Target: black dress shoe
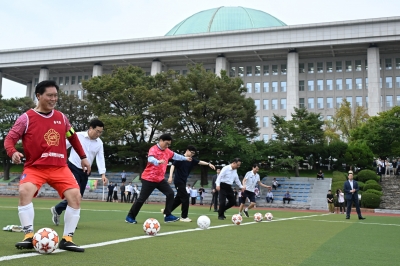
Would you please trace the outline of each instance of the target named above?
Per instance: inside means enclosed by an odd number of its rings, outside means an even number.
[[[218,219],[221,220],[225,220],[225,217],[223,216],[219,216]]]
[[[363,217],[359,217],[359,220],[365,220],[367,218]]]
[[[214,212],[218,212],[218,210],[214,210]]]
[[[350,217],[346,217],[346,219],[350,219]]]

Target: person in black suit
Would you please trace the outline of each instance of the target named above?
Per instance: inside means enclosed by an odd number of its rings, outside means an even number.
[[[354,202],[358,216],[359,220],[363,220],[366,219],[362,216],[361,211],[359,205],[358,193],[359,187],[357,181],[353,180],[353,172],[349,170],[348,175],[348,179],[349,180],[344,183],[344,188],[345,198],[347,202],[346,219],[350,219],[350,215],[353,202]]]
[[[218,169],[216,170],[217,174],[213,176],[212,183],[213,203],[212,201],[211,207],[213,204],[214,206],[214,212],[218,212],[218,200],[219,194],[217,190],[216,189],[216,182],[217,178],[221,171],[221,169]]]
[[[108,186],[108,191],[107,202],[112,202],[112,198],[114,187],[113,182],[110,181],[110,184]]]

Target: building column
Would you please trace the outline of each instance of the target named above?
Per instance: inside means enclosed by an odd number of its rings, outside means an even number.
[[[28,82],[26,85],[26,97],[33,98],[32,86],[32,82]]]
[[[289,51],[287,58],[287,108],[286,119],[291,121],[292,117],[292,113],[294,113],[294,107],[299,108],[299,88],[298,90],[299,82],[299,57],[297,51],[294,49]]]
[[[2,81],[3,75],[2,71],[0,71],[0,95],[2,95]]]
[[[92,77],[101,76],[102,76],[103,72],[103,68],[101,64],[100,63],[96,63],[95,65],[94,63]]]
[[[380,61],[379,48],[372,44],[367,50],[368,78],[368,112],[369,116],[376,116],[381,110],[380,105],[381,107],[381,97],[380,74]]]
[[[38,82],[45,81],[43,80],[48,80],[49,78],[49,69],[46,67],[41,67],[39,75],[39,79]]]
[[[229,71],[229,63],[225,56],[221,54],[222,55],[218,55],[217,59],[216,57],[215,74],[220,77],[221,75],[221,70]],[[226,74],[229,76],[229,73]]]
[[[162,71],[162,62],[161,62],[157,59],[156,59],[152,61],[151,70],[151,75],[154,76],[157,74],[161,73]]]

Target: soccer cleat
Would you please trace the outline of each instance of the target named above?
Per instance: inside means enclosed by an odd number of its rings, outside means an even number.
[[[52,214],[52,220],[55,225],[58,226],[60,221],[60,216],[56,211],[54,206],[50,208],[52,209],[50,210]]]
[[[187,217],[188,218],[180,218],[180,221],[183,222],[192,222],[192,220],[191,219]]]
[[[164,220],[165,223],[175,222],[179,220],[179,217],[173,216],[172,214],[170,215],[165,217]]]
[[[367,218],[363,217],[359,217],[359,220],[365,220]]]
[[[218,219],[220,220],[224,220],[227,219],[223,216],[219,216]]]
[[[246,217],[249,217],[248,211],[245,210],[243,211]]]
[[[84,252],[84,249],[78,246],[73,242],[72,241],[72,237],[68,236],[63,236],[63,237],[59,244],[59,249],[70,251],[79,252]]]
[[[15,246],[18,249],[32,249],[34,248],[32,243],[33,241],[33,239],[34,233],[32,232],[25,234],[25,236],[23,240],[19,242],[16,243]]]
[[[125,222],[132,224],[137,224],[137,221],[134,219],[128,216],[127,216],[125,220]]]

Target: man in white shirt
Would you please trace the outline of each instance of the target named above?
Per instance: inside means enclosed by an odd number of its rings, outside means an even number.
[[[104,126],[103,122],[97,119],[90,120],[90,122],[88,131],[82,132],[77,132],[81,145],[84,151],[91,166],[95,158],[99,173],[102,178],[103,184],[106,184],[108,180],[105,175],[106,169],[105,164],[103,143],[100,137],[104,130]],[[72,147],[68,161],[68,167],[72,172],[77,182],[80,187],[80,193],[82,197],[85,191],[88,180],[89,175],[82,168],[81,164],[81,160],[76,152]],[[68,204],[65,199],[55,206],[51,208],[52,220],[55,225],[59,225],[60,220],[60,216],[66,208]],[[67,141],[67,149],[71,147],[71,144]]]
[[[127,202],[130,202],[132,193],[133,192],[133,188],[131,184],[132,184],[130,181],[126,187],[127,195]]]
[[[195,186],[193,186],[190,190],[191,204],[194,205],[196,204],[196,200],[198,193],[198,192],[195,188]]]
[[[258,173],[259,169],[259,167],[257,164],[253,164],[252,171],[247,172],[243,180],[243,183],[244,193],[242,193],[242,197],[243,199],[239,209],[239,214],[242,215],[242,210],[247,217],[249,217],[248,210],[251,209],[255,206],[255,199],[256,197],[255,192],[256,184],[257,184],[271,190],[271,186],[264,185],[260,180],[260,177]],[[250,202],[250,205],[246,208],[244,209],[246,198],[248,198]]]
[[[219,201],[218,220],[222,220],[226,219],[224,212],[230,208],[235,205],[235,200],[234,193],[232,187],[233,181],[241,188],[243,193],[243,187],[238,177],[237,170],[240,166],[241,162],[240,158],[234,158],[232,163],[222,168],[222,169],[216,180],[216,190],[219,191]],[[228,199],[228,204],[226,204],[226,199]]]

